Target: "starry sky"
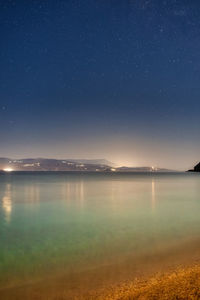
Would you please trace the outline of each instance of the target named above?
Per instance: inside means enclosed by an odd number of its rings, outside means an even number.
[[[24,157],[85,158],[105,158],[114,162],[118,165],[139,166],[155,166],[183,170],[191,167],[200,160],[200,37],[200,1],[196,0],[52,0],[45,1],[33,0],[26,1],[0,0],[0,120],[0,156],[19,158]]]

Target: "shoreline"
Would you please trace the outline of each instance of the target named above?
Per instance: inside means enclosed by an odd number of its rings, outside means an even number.
[[[197,265],[192,266],[185,268],[178,268],[173,271],[168,273],[158,274],[146,280],[136,280],[132,282],[123,283],[116,286],[113,286],[106,290],[101,292],[103,293],[99,296],[91,295],[90,299],[92,300],[96,299],[97,300],[135,300],[139,299],[144,300],[153,300],[157,299],[164,300],[181,300],[185,299],[189,300],[200,299],[200,264]]]
[[[63,287],[63,283],[62,280],[55,290],[49,283],[49,289],[47,289],[48,285],[40,286],[39,288],[33,285],[27,286],[22,286],[17,288],[0,291],[0,297],[5,300],[14,300],[27,299],[42,300],[46,299],[51,300],[158,300],[196,300],[200,299],[200,262],[185,267],[180,266],[168,271],[162,273],[158,272],[152,275],[136,278],[132,280],[122,281],[116,284],[111,284],[101,288],[93,289],[86,291],[80,289],[78,293],[74,293],[77,287],[74,281],[74,291],[63,290],[57,289]]]
[[[119,265],[116,270],[118,279],[113,280],[110,272],[113,268],[112,265],[105,266],[101,268],[90,270],[86,272],[80,272],[78,276],[76,274],[57,276],[53,278],[48,278],[34,282],[25,283],[21,285],[6,288],[0,290],[0,298],[7,300],[19,300],[23,299],[36,300],[41,300],[45,299],[52,300],[133,300],[137,299],[150,300],[161,299],[165,300],[190,299],[200,299],[200,263],[199,254],[192,255],[193,251],[183,254],[180,249],[171,256],[164,256],[161,261],[157,259],[145,261],[145,265],[138,266],[134,271],[132,264],[130,267],[134,273],[127,276],[127,270],[123,265]],[[183,293],[187,296],[184,299]]]

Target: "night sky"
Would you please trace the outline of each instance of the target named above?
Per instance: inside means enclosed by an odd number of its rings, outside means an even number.
[[[200,158],[200,0],[186,0],[79,0],[18,1],[0,0],[0,150],[0,156],[16,158],[25,157],[84,158],[106,158],[120,165],[139,166],[154,166],[181,169],[192,167]]]

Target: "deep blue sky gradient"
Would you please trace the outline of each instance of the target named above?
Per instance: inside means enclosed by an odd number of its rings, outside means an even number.
[[[115,161],[119,164],[140,165],[153,165],[183,169],[189,167],[200,159],[200,123],[199,119],[200,101],[200,2],[192,0],[145,0],[105,0],[64,1],[60,0],[36,1],[16,1],[0,0],[0,18],[1,22],[0,31],[1,40],[0,51],[0,156],[28,157],[33,156],[68,158],[78,157],[87,158],[104,157]]]

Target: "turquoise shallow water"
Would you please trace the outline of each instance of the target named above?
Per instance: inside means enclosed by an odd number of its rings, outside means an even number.
[[[162,249],[170,250],[170,246],[178,245],[192,237],[197,237],[200,232],[200,175],[187,173],[171,174],[113,174],[49,173],[14,173],[0,175],[0,282],[1,286],[27,280],[31,278],[44,278],[51,273],[67,273],[94,268],[109,264],[114,265],[126,259],[141,259],[149,253],[156,257]]]

